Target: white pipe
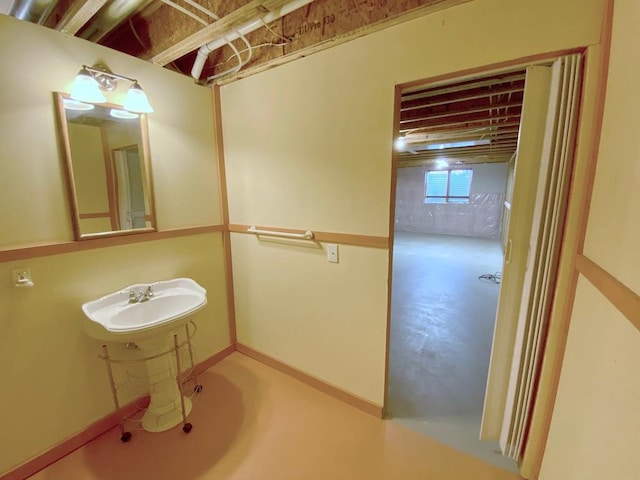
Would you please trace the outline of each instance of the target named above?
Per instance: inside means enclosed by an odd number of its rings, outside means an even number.
[[[308,229],[305,233],[292,233],[275,231],[263,230],[258,229],[253,225],[247,229],[247,233],[252,233],[258,235],[263,235],[277,237],[296,239],[303,239],[310,240],[314,238],[314,233]]]
[[[312,2],[314,0],[294,0],[286,4],[276,11],[271,11],[261,17],[249,21],[237,29],[205,44],[199,50],[191,72],[192,77],[197,80],[199,79],[205,64],[206,59],[210,53],[230,42],[257,29],[265,23],[269,23],[280,18],[285,15]]]
[[[205,26],[210,24],[195,14],[171,0],[161,0],[162,2],[171,7],[192,18]],[[213,78],[231,73],[236,73],[243,67],[243,61],[239,51],[226,37],[222,37],[225,41],[234,52],[234,56],[236,56],[238,60],[238,64],[234,67],[226,71],[220,73]],[[220,17],[191,0],[186,0],[184,1],[202,12],[210,16],[216,20],[220,20]],[[252,56],[252,47],[244,35],[239,35],[248,47],[249,54],[246,62],[250,61]]]

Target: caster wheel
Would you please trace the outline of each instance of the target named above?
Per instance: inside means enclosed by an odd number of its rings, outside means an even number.
[[[203,386],[201,384],[197,384],[194,388],[194,390],[196,393],[200,393],[203,389]]]
[[[185,433],[189,433],[192,429],[192,425],[191,423],[187,423],[183,426],[183,430]]]
[[[131,432],[126,432],[122,434],[121,438],[121,442],[125,443],[129,441],[130,440],[132,436]]]

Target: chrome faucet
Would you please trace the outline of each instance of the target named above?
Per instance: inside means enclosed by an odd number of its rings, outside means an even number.
[[[153,289],[151,285],[149,285],[143,290],[141,289],[137,291],[134,289],[129,290],[129,299],[128,303],[132,304],[135,303],[139,303],[147,301],[151,299],[154,295]]]

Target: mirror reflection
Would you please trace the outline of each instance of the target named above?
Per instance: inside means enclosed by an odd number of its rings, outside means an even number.
[[[69,195],[76,239],[82,239],[154,231],[155,225],[146,116],[131,114],[117,105],[105,104],[95,105],[72,101],[67,94],[57,93],[60,132],[67,160]]]

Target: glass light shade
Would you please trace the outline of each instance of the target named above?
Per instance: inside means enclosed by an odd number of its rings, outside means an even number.
[[[129,119],[138,118],[140,114],[133,113],[126,110],[122,110],[112,109],[110,111],[110,116],[115,118],[124,119]]]
[[[128,111],[136,113],[150,113],[154,111],[150,104],[145,93],[137,82],[134,82],[127,92],[123,106]]]
[[[102,103],[106,102],[105,96],[100,92],[98,83],[84,67],[78,73],[72,87],[71,98],[76,101],[92,103]]]
[[[94,109],[95,107],[93,104],[81,102],[74,100],[65,98],[63,100],[64,108],[69,110],[86,111]]]

